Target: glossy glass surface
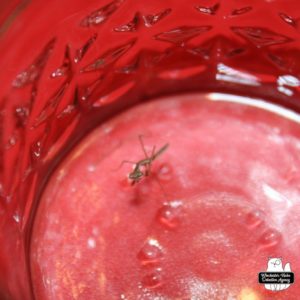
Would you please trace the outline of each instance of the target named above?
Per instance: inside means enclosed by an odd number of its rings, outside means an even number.
[[[299,2],[290,0],[196,1],[158,1],[117,0],[113,1],[50,1],[46,6],[45,1],[2,1],[0,5],[0,83],[0,242],[2,246],[0,250],[0,285],[5,296],[15,299],[31,299],[30,275],[28,271],[28,250],[31,230],[39,197],[50,174],[57,164],[80,139],[93,128],[124,109],[138,103],[158,96],[188,92],[211,91],[235,93],[241,95],[259,97],[292,109],[299,112],[300,68],[298,56],[300,49],[300,15]]]

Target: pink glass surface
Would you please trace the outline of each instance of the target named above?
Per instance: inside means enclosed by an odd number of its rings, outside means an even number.
[[[2,291],[4,299],[32,299],[32,285],[29,267],[29,252],[31,232],[40,197],[51,173],[77,142],[98,125],[133,105],[161,96],[191,92],[215,92],[236,94],[242,96],[261,98],[299,112],[300,66],[299,62],[300,40],[300,11],[298,1],[287,0],[194,1],[139,1],[135,0],[95,1],[8,1],[1,0],[0,8],[0,175],[0,296]]]

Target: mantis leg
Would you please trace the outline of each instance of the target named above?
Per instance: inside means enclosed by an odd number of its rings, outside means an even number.
[[[143,136],[141,135],[139,135],[139,139],[141,146],[146,158],[149,158],[147,153],[145,149],[145,146],[143,140]]]
[[[125,160],[121,162],[118,168],[114,169],[114,171],[116,171],[120,169],[123,165],[123,164],[128,163],[135,165],[136,165],[136,162]]]
[[[155,152],[156,146],[153,146],[151,154],[151,157],[149,158],[149,162],[146,166],[145,175],[147,176],[149,175],[151,171],[151,167],[153,159]]]

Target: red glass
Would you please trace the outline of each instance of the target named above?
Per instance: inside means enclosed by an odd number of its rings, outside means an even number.
[[[45,1],[8,1],[2,0],[0,4],[0,44],[1,62],[0,83],[0,236],[0,294],[3,299],[33,299],[29,263],[30,237],[39,199],[52,172],[73,147],[92,129],[131,106],[161,96],[191,92],[220,92],[261,98],[299,112],[300,68],[298,53],[300,48],[299,31],[300,10],[298,0],[192,1],[139,1],[135,0],[95,1]]]

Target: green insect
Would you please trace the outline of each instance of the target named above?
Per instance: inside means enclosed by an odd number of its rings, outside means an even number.
[[[134,164],[134,166],[133,170],[129,173],[128,177],[131,181],[132,186],[133,185],[137,183],[144,177],[146,177],[150,175],[151,171],[152,162],[160,155],[169,147],[169,144],[166,144],[162,147],[156,152],[155,153],[156,146],[153,146],[153,148],[150,156],[149,157],[145,149],[145,147],[143,141],[143,137],[139,134],[139,140],[145,156],[146,157],[136,162],[128,161],[123,161],[122,164],[125,163],[129,163]]]

